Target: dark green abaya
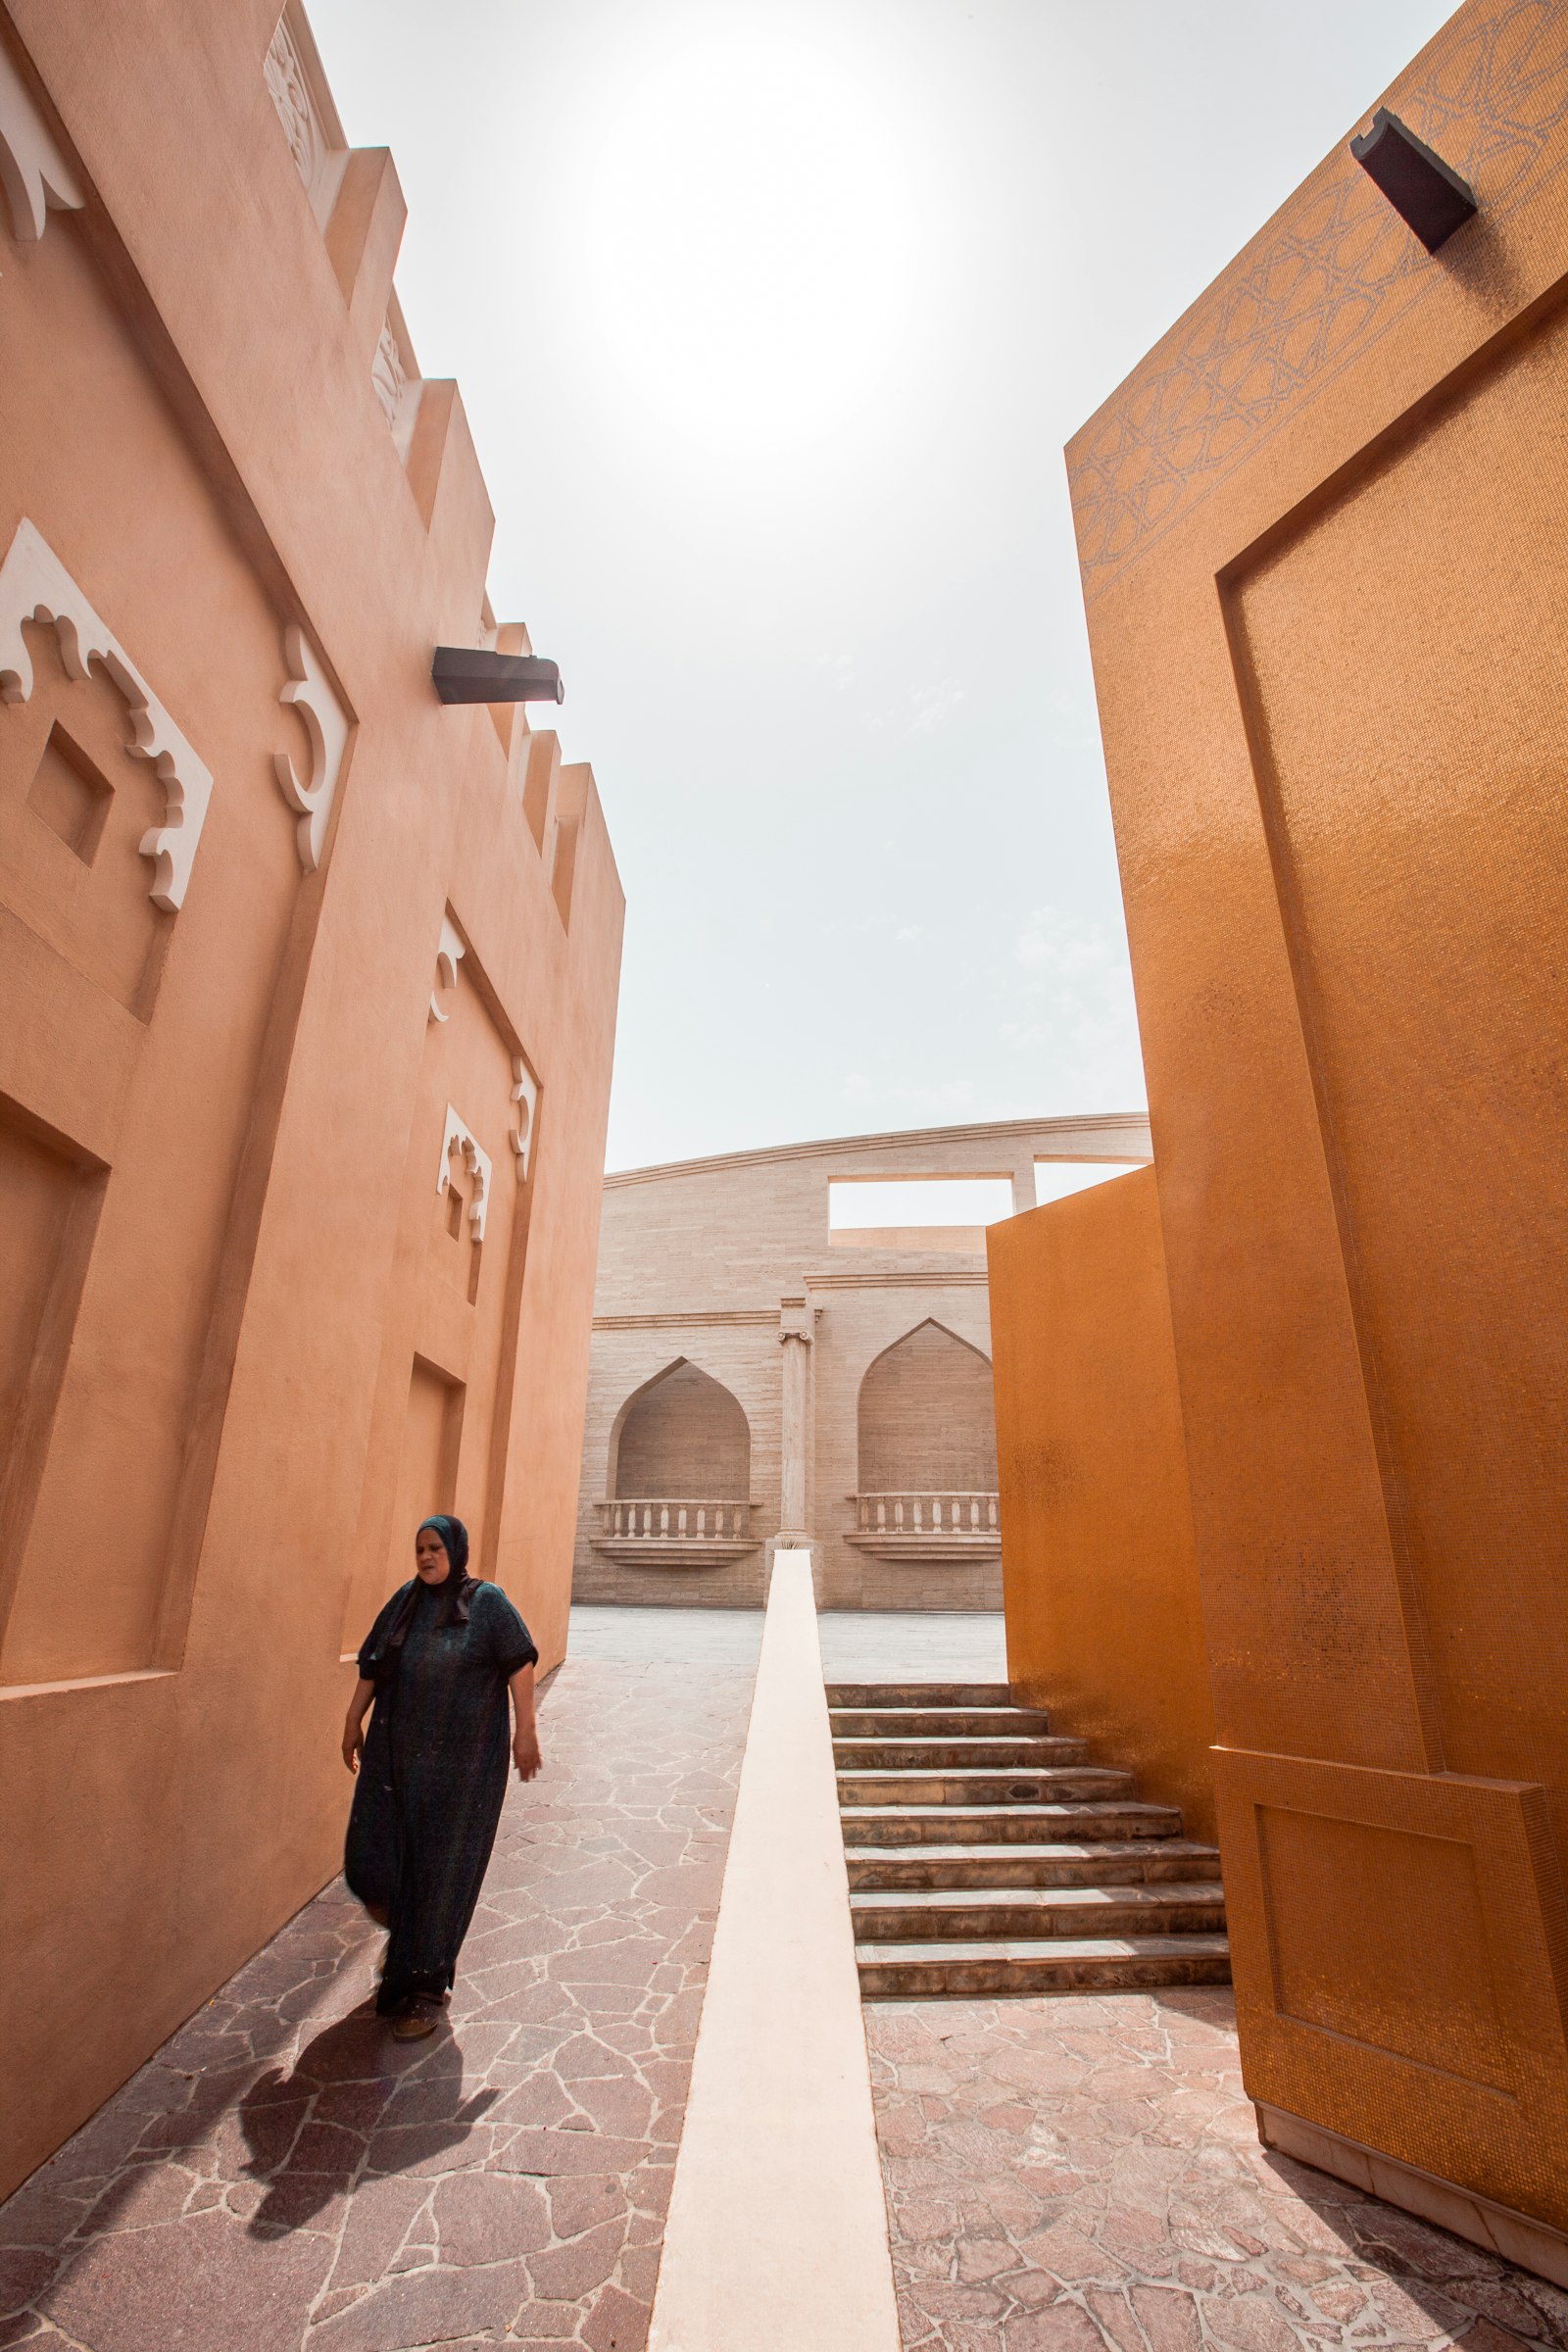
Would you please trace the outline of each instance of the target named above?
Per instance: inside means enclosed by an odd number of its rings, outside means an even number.
[[[416,1579],[386,1602],[359,1655],[359,1673],[377,1687],[347,1833],[344,1875],[352,1893],[389,1919],[390,1938],[377,2008],[393,2014],[414,1994],[437,1999],[450,1987],[492,1849],[506,1788],[510,1749],[509,1680],[539,1655],[521,1617],[499,1587],[466,1577],[446,1523],[436,1522],[454,1563],[445,1584],[432,1588]]]

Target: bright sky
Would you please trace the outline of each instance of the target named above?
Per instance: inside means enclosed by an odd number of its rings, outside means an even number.
[[[398,285],[422,368],[459,377],[499,518],[491,597],[564,672],[564,751],[593,763],[629,899],[610,1166],[883,1128],[1138,1107],[1145,1098],[1060,447],[1331,145],[1364,124],[1382,88],[1450,12],[1436,0],[307,0],[350,139],[393,147],[411,210]]]
[[[1011,1180],[1004,1178],[869,1179],[829,1179],[829,1229],[856,1229],[984,1225],[1014,1214]],[[1126,1174],[1133,1163],[1105,1161],[1035,1161],[1035,1203],[1059,1200]]]

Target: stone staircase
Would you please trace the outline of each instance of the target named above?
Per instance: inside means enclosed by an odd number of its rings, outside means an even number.
[[[1185,1839],[1180,1810],[1138,1800],[1130,1772],[1090,1762],[1086,1741],[1051,1735],[1045,1712],[1013,1705],[1005,1684],[829,1685],[827,1692],[862,1994],[893,1997],[1111,1990],[1230,1982],[1218,1850]]]

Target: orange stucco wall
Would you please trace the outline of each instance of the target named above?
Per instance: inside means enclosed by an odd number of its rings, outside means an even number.
[[[1052,1710],[1053,1728],[1099,1742],[1102,1758],[1136,1769],[1142,1797],[1184,1807],[1188,1836],[1213,1838],[1212,1722],[1155,1177],[1143,1169],[990,1227],[988,1239],[1008,1674],[1016,1696]]]
[[[1567,2230],[1568,1489],[1568,1098],[1560,1081],[1568,917],[1565,767],[1562,369],[1568,354],[1568,15],[1470,0],[1384,99],[1476,187],[1480,216],[1429,257],[1342,145],[1073,442],[1069,462],[1145,1051],[1215,1707],[1219,1814],[1247,2084],[1264,2107],[1516,2211]]]
[[[403,1568],[411,1514],[451,1502],[474,1525],[480,1566],[517,1598],[551,1666],[564,1648],[623,901],[592,780],[517,715],[439,707],[428,679],[433,645],[494,642],[484,585],[493,517],[453,385],[422,381],[403,336],[401,408],[377,397],[403,205],[387,156],[345,152],[302,18],[288,12],[316,145],[279,112],[270,0],[130,0],[117,8],[20,0],[0,12],[0,1803],[7,1842],[0,1961],[9,2006],[0,2110],[0,2194],[38,2162],[336,1868],[350,1787],[335,1748],[354,1643]],[[110,662],[73,675],[85,622],[57,632],[15,560],[25,520],[152,696],[150,760],[126,750],[135,692]],[[301,642],[348,727],[315,835],[277,764],[316,790],[312,730],[287,689]],[[170,822],[195,850],[173,907],[145,836]],[[475,1149],[442,1161],[449,1105]],[[191,760],[213,779],[202,818]]]

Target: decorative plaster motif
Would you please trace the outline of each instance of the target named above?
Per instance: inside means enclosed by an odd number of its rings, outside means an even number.
[[[181,906],[212,793],[214,778],[33,524],[23,518],[0,569],[0,699],[17,704],[30,699],[34,673],[22,629],[27,620],[54,626],[64,668],[73,680],[85,680],[94,662],[125,700],[130,728],[129,755],[150,761],[165,790],[166,822],[144,834],[138,850],[155,864],[149,893],[155,906],[172,914]]]
[[[0,48],[0,181],[9,204],[14,235],[18,242],[35,242],[43,236],[48,209],[67,210],[80,209],[84,201],[81,189],[9,57]]]
[[[408,378],[398,341],[389,318],[383,322],[371,370],[373,387],[394,435],[398,432],[409,388]]]
[[[521,1056],[513,1056],[514,1081],[511,1098],[517,1106],[517,1124],[509,1136],[515,1159],[517,1180],[521,1184],[529,1176],[540,1087]]]
[[[436,1192],[439,1197],[449,1192],[451,1180],[451,1155],[459,1152],[473,1179],[473,1190],[468,1211],[473,1240],[480,1241],[484,1238],[492,1172],[492,1162],[451,1103],[447,1107]]]
[[[438,995],[444,989],[454,989],[457,984],[459,963],[466,950],[449,913],[444,910],[436,960],[436,987],[429,1000],[429,1019],[444,1024],[451,1016],[439,1007]]]
[[[264,63],[264,77],[287,138],[301,179],[308,192],[313,190],[324,152],[307,77],[284,16],[279,18]]]
[[[1205,296],[1069,446],[1069,469],[1086,595],[1097,595],[1125,564],[1136,559],[1435,287],[1452,282],[1445,264],[1434,263],[1344,148],[1292,198],[1275,227]],[[1486,215],[1500,223],[1562,167],[1562,126],[1568,119],[1568,17],[1537,0],[1506,0],[1487,18],[1463,12],[1435,40],[1418,84],[1396,84],[1392,96],[1401,118],[1478,191]]]
[[[318,866],[351,725],[307,636],[292,623],[285,631],[285,656],[290,674],[278,700],[297,709],[305,725],[312,750],[312,772],[308,783],[302,783],[288,753],[273,753],[274,774],[286,804],[298,812],[297,845],[302,868],[309,873]]]

